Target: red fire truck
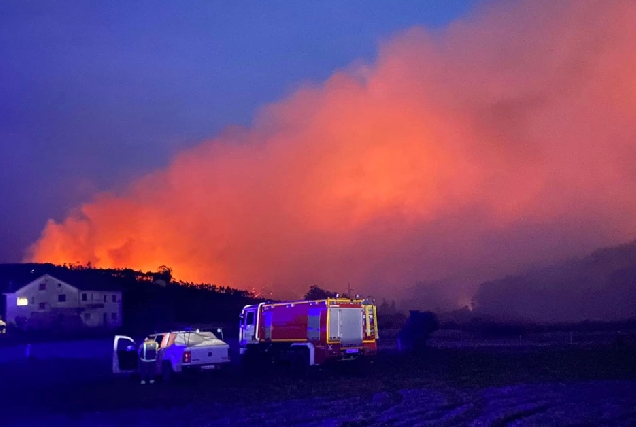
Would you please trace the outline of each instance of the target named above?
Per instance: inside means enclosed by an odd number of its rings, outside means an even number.
[[[263,303],[245,306],[241,315],[239,337],[240,353],[245,365],[253,365],[259,362],[274,363],[290,363],[294,369],[305,370],[314,365],[321,365],[333,361],[360,361],[371,360],[376,354],[378,333],[376,319],[376,307],[373,301],[366,299],[331,298],[315,301],[298,301],[275,303]]]

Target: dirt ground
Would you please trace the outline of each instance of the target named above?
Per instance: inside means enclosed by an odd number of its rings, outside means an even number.
[[[49,425],[144,425],[199,426],[232,425],[295,425],[336,426],[390,425],[401,426],[436,425],[636,425],[636,348],[629,346],[562,346],[534,348],[457,348],[431,349],[419,356],[403,355],[390,351],[383,351],[371,370],[364,375],[350,374],[344,369],[327,369],[308,379],[298,379],[285,372],[273,372],[256,375],[242,374],[236,365],[226,372],[211,372],[198,377],[181,379],[171,384],[141,385],[131,379],[115,378],[110,374],[110,360],[24,360],[0,364],[2,426]]]

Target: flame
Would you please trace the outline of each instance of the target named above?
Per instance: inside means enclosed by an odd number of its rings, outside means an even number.
[[[342,291],[349,280],[361,291],[391,296],[414,281],[458,277],[475,282],[509,272],[522,265],[565,256],[636,236],[636,88],[633,71],[636,67],[636,3],[614,1],[561,3],[534,1],[495,3],[435,34],[416,27],[382,44],[376,62],[335,73],[325,84],[302,88],[287,98],[263,108],[251,128],[229,128],[225,133],[178,154],[169,166],[134,182],[122,194],[100,193],[60,222],[50,220],[25,259],[58,263],[81,261],[102,267],[129,267],[152,270],[165,263],[178,278],[246,288],[301,292],[311,283]],[[467,294],[456,297],[458,301],[470,300]]]

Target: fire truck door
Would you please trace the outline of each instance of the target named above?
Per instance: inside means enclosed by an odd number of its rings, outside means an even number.
[[[242,342],[249,343],[257,341],[255,336],[256,330],[256,309],[247,309],[244,313],[242,329]]]
[[[266,340],[270,340],[272,337],[272,332],[273,314],[272,310],[267,310],[269,311],[264,311],[262,315],[263,329],[263,336],[262,338]]]
[[[365,339],[377,339],[377,326],[375,320],[374,309],[374,305],[364,305],[364,317]]]
[[[320,340],[320,328],[321,308],[310,308],[308,315],[308,322],[307,339],[310,341],[316,341]]]
[[[363,326],[362,321],[363,313],[362,309],[356,308],[340,308],[340,315],[341,327],[340,331],[341,335],[341,344],[346,346],[351,345],[359,346],[362,345],[363,339]]]
[[[329,308],[329,340],[335,340],[339,339],[342,345],[351,346],[362,345],[363,337],[363,312],[361,308]]]

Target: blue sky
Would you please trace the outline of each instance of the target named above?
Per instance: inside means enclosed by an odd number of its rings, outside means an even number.
[[[90,197],[95,191],[121,188],[133,178],[167,164],[174,152],[212,136],[231,124],[248,125],[260,106],[285,96],[305,81],[324,81],[331,73],[357,60],[373,61],[380,41],[412,26],[441,27],[470,12],[476,1],[463,0],[451,1],[233,1],[149,2],[37,1],[17,0],[0,2],[0,238],[0,262],[19,262],[26,247],[36,239],[48,218],[62,219],[69,210]]]

